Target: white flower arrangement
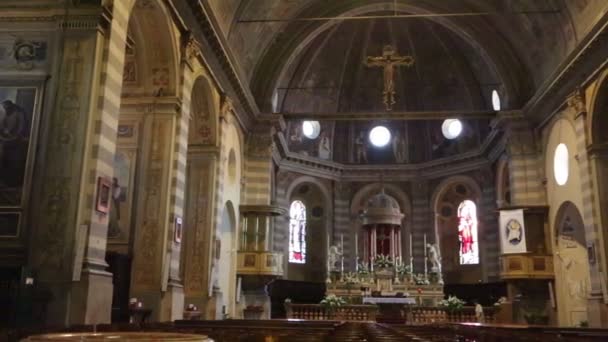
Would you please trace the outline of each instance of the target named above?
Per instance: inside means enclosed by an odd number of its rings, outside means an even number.
[[[359,284],[360,282],[357,273],[356,273],[349,272],[344,274],[344,282],[347,284]]]
[[[344,299],[333,294],[328,294],[320,303],[321,305],[329,309],[334,309],[341,306],[346,304],[346,302]]]
[[[444,308],[448,311],[450,312],[454,312],[460,310],[464,307],[465,302],[457,297],[455,296],[450,296],[446,299],[444,299],[439,302],[439,306]]]
[[[413,278],[416,285],[430,285],[430,281],[423,275],[425,274],[415,274]]]
[[[394,264],[390,257],[385,255],[380,254],[378,255],[377,255],[374,261],[374,263],[375,267],[380,268],[389,268],[394,266]]]

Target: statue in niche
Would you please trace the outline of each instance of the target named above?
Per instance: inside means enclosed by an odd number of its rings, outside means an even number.
[[[331,245],[333,246],[329,247],[328,254],[328,271],[331,271],[336,270],[336,265],[340,260],[343,254],[343,248],[340,242],[336,245]]]
[[[409,162],[407,146],[405,136],[401,136],[400,130],[397,129],[394,134],[394,138],[392,142],[393,152],[395,159],[395,163],[407,163]]]
[[[328,135],[326,130],[321,130],[319,137],[318,152],[318,157],[321,159],[328,160],[330,159],[331,151],[331,146],[330,139]]]
[[[365,131],[361,130],[356,138],[354,143],[355,145],[355,162],[358,163],[367,163],[367,153],[366,146]]]

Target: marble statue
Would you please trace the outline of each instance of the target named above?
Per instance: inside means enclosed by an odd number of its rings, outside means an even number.
[[[436,244],[427,244],[426,246],[428,250],[428,256],[429,260],[432,264],[431,271],[436,273],[441,274],[441,258],[438,245]]]
[[[329,247],[328,256],[328,271],[331,271],[336,270],[337,265],[340,260],[343,254],[343,249],[340,243],[337,244],[339,245],[333,245]]]

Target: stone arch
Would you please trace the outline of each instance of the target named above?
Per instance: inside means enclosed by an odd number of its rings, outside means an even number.
[[[179,65],[180,43],[179,34],[172,21],[172,16],[165,4],[159,0],[133,0],[128,7],[128,28],[126,40],[126,51],[123,78],[123,94],[127,93],[131,96],[175,96],[179,93],[177,89],[180,83],[180,70]]]
[[[602,73],[597,82],[597,85],[594,90],[591,97],[588,102],[589,103],[590,123],[588,130],[589,130],[589,142],[593,144],[599,144],[605,142],[608,140],[605,133],[608,128],[608,83],[608,69],[602,72]]]
[[[587,300],[590,281],[590,274],[584,223],[581,213],[577,206],[572,201],[564,201],[559,207],[555,216],[553,229],[555,236],[555,253],[556,290],[557,294],[559,323],[566,326],[578,326],[581,322],[589,320],[587,309]]]
[[[333,209],[331,193],[327,186],[319,180],[310,176],[300,176],[292,181],[287,188],[283,201],[283,205],[288,209],[293,200],[302,200],[306,206],[307,214],[307,251],[315,251],[315,253],[308,253],[306,265],[289,264],[289,218],[288,216],[282,225],[284,239],[281,246],[285,251],[285,265],[286,275],[291,279],[303,280],[310,279],[314,279],[321,282],[325,280],[325,271],[327,262],[327,244],[332,241],[333,231]],[[318,220],[314,211],[320,205],[322,208],[322,220]],[[320,201],[311,200],[317,193],[320,197]],[[302,194],[300,190],[307,186],[311,188]],[[316,237],[313,244],[310,237]],[[324,228],[324,232],[318,230]]]
[[[236,305],[235,301],[236,295],[236,264],[237,230],[237,211],[232,201],[227,200],[222,207],[220,223],[216,230],[216,238],[213,249],[214,264],[212,278],[212,286],[220,290],[221,294],[220,304],[226,309],[220,310],[216,310],[216,319],[222,319],[222,311],[233,317],[236,313]]]
[[[219,117],[219,96],[207,76],[201,75],[195,78],[191,93],[190,122],[188,141],[189,145],[217,145],[219,141],[219,127],[218,123]]]
[[[445,179],[437,185],[432,196],[431,202],[434,213],[434,240],[440,246],[444,279],[447,284],[457,283],[466,284],[476,283],[483,278],[482,272],[483,248],[481,239],[483,228],[482,213],[483,207],[481,202],[482,192],[478,183],[471,177],[464,175],[457,175]],[[458,228],[458,207],[466,200],[470,200],[476,205],[477,225],[477,237],[473,237],[477,244],[477,252],[480,260],[477,264],[461,265],[460,260],[460,247]],[[468,272],[461,272],[465,267]]]

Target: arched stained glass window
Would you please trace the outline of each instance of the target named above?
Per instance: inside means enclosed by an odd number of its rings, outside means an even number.
[[[458,232],[460,247],[459,251],[460,263],[462,265],[466,265],[479,264],[478,229],[478,223],[477,219],[476,206],[474,202],[469,200],[465,200],[458,206]]]
[[[306,262],[306,208],[303,202],[296,200],[291,203],[290,210],[289,235],[289,262],[303,264]]]

